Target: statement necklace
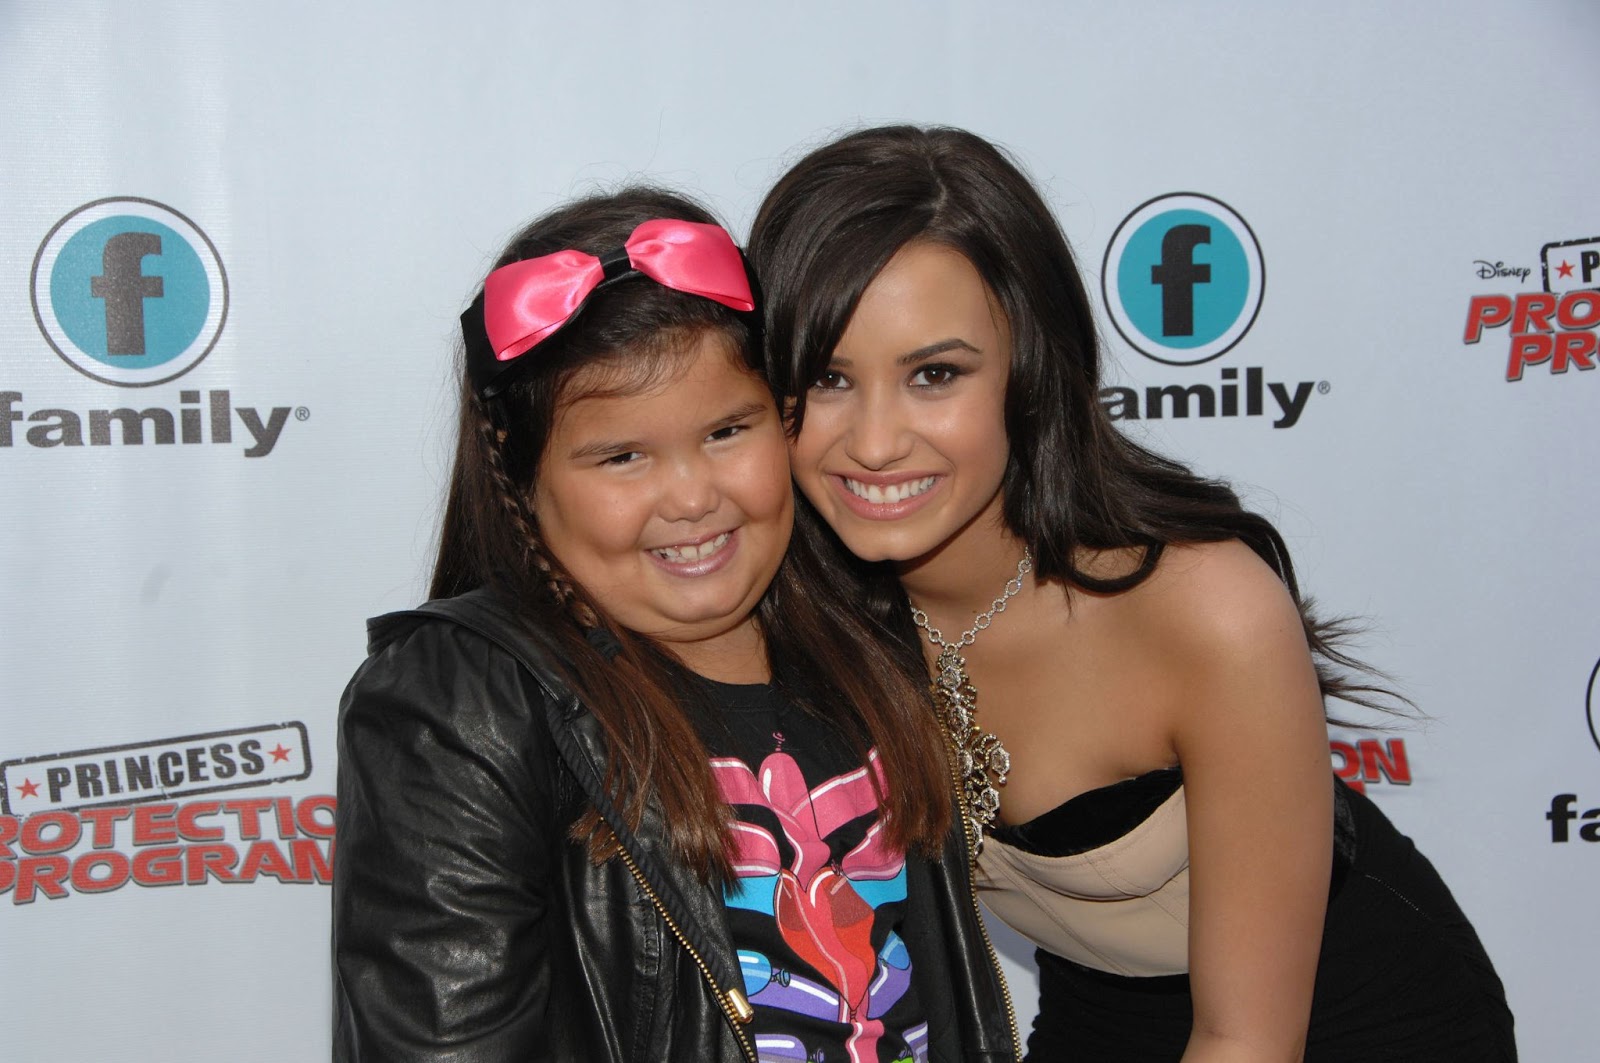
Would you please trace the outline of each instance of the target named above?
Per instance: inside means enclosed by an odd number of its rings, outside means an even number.
[[[1000,806],[999,786],[1005,785],[1011,766],[1010,756],[997,736],[983,729],[976,721],[976,690],[972,685],[961,650],[974,643],[979,632],[986,630],[1023,586],[1024,578],[1034,568],[1030,550],[1025,549],[1014,578],[1007,582],[1000,597],[994,599],[989,610],[976,616],[972,626],[953,642],[947,641],[940,630],[931,626],[926,612],[913,606],[911,613],[913,622],[939,650],[934,666],[933,699],[954,742],[958,777],[973,844],[973,857],[981,851],[984,828],[993,822]]]

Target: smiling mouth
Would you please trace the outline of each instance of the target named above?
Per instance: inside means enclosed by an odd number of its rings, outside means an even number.
[[[680,546],[670,546],[652,549],[651,553],[672,564],[689,564],[707,559],[715,554],[727,544],[731,537],[731,532],[724,532],[698,544],[688,544]]]
[[[905,481],[901,483],[884,485],[868,484],[846,477],[840,477],[846,489],[856,497],[873,504],[895,504],[919,496],[931,488],[938,479],[934,476],[928,476],[920,479]]]

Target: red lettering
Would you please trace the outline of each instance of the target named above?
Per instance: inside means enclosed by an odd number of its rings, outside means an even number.
[[[14,859],[17,855],[10,847],[10,843],[14,842],[19,838],[21,823],[17,817],[6,815],[0,815],[0,858],[7,859]]]
[[[1579,370],[1591,370],[1595,368],[1595,362],[1590,359],[1597,351],[1597,344],[1600,340],[1596,333],[1580,331],[1557,334],[1554,338],[1555,344],[1554,358],[1551,367],[1552,374],[1567,372],[1570,364],[1575,364]]]
[[[1387,782],[1400,785],[1409,785],[1413,782],[1403,739],[1390,739],[1384,746],[1374,739],[1364,739],[1359,744],[1362,777],[1365,782]]]
[[[183,849],[178,847],[162,847],[142,850],[134,856],[132,873],[133,881],[142,886],[164,886],[181,884],[183,880]]]
[[[1504,324],[1509,320],[1512,309],[1512,302],[1509,296],[1502,295],[1483,295],[1471,297],[1464,339],[1464,344],[1473,344],[1479,342],[1484,327],[1496,327]]]
[[[238,817],[240,826],[239,832],[241,840],[254,840],[261,837],[260,814],[272,808],[275,802],[270,798],[248,798],[225,801],[223,805],[223,810]]]
[[[14,904],[24,904],[34,902],[36,890],[55,900],[68,896],[68,891],[61,881],[68,876],[69,862],[65,856],[55,855],[35,858],[25,858],[19,862],[15,890],[13,897]]]
[[[21,843],[23,850],[32,854],[43,855],[65,852],[77,844],[81,836],[81,823],[75,814],[63,811],[37,813],[29,817],[23,824]],[[46,839],[43,832],[50,827],[57,828],[53,838]]]
[[[310,839],[295,839],[291,844],[291,853],[294,865],[296,881],[326,883],[331,882],[333,853],[333,843],[329,842],[327,853],[324,854],[318,842]]]
[[[126,806],[116,806],[81,810],[80,815],[82,820],[92,828],[92,846],[97,849],[110,848],[114,843],[115,823],[131,816],[133,810]]]
[[[137,806],[133,818],[133,843],[139,846],[178,841],[177,827],[173,820],[174,814],[178,806],[173,803]]]
[[[182,838],[189,841],[210,841],[223,840],[226,835],[222,827],[201,827],[195,822],[199,817],[213,815],[220,811],[221,803],[217,801],[199,801],[185,804],[179,808],[177,816],[177,829]]]
[[[301,799],[296,808],[296,821],[302,834],[318,838],[332,838],[334,834],[334,812],[337,799],[331,795],[318,795]],[[326,822],[318,821],[316,813],[326,812]]]
[[[1521,379],[1526,366],[1548,361],[1552,356],[1554,348],[1554,341],[1551,335],[1539,333],[1512,335],[1511,348],[1506,377],[1507,381],[1516,381]]]
[[[289,839],[296,836],[292,803],[290,799],[285,797],[274,800],[274,807],[276,812],[279,835],[281,839]]]
[[[1574,291],[1563,296],[1558,307],[1558,321],[1563,329],[1578,330],[1592,328],[1600,324],[1600,294],[1593,291]],[[1582,317],[1578,316],[1578,304],[1583,304],[1585,312]]]
[[[1330,751],[1335,761],[1334,771],[1345,783],[1358,792],[1364,792],[1364,783],[1361,777],[1361,761],[1356,749],[1352,744],[1335,740],[1330,742]]]
[[[16,877],[16,862],[12,860],[2,860],[0,864],[0,895],[11,890],[15,883]]]
[[[1555,329],[1550,322],[1550,318],[1557,308],[1557,297],[1552,293],[1544,292],[1520,293],[1516,298],[1511,329],[1512,333],[1541,332],[1550,332]]]
[[[236,879],[232,869],[239,863],[239,854],[234,846],[226,844],[192,845],[186,850],[187,864],[187,884],[192,885],[204,884],[209,876],[224,882],[231,882]]]
[[[252,881],[262,874],[270,875],[282,882],[296,882],[295,870],[274,841],[263,840],[252,843],[246,853],[239,877],[241,881]]]
[[[128,859],[119,851],[105,852],[92,852],[81,857],[74,863],[71,878],[73,888],[80,893],[99,893],[117,889],[126,884],[131,871]],[[101,878],[95,878],[91,871],[99,865],[107,868],[107,874]]]

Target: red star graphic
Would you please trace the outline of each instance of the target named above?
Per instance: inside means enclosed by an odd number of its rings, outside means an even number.
[[[1571,277],[1574,268],[1573,265],[1564,260],[1558,267],[1558,275],[1563,278]]]
[[[291,750],[284,747],[280,742],[277,747],[270,751],[274,761],[279,762],[287,761]]]
[[[38,784],[34,783],[31,779],[25,779],[19,788],[21,797],[38,797]]]

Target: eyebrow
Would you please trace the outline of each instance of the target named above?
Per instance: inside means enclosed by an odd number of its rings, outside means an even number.
[[[606,455],[614,455],[642,449],[644,444],[633,440],[596,440],[577,447],[569,452],[569,460],[578,460]],[[750,401],[736,407],[707,425],[704,429],[708,434],[764,412],[770,407],[760,401]]]
[[[940,354],[955,350],[964,350],[976,354],[984,353],[963,339],[953,337],[938,341],[899,355],[895,360],[896,366],[906,366],[913,365]],[[830,360],[829,364],[845,368],[851,367],[850,359],[835,357]]]

